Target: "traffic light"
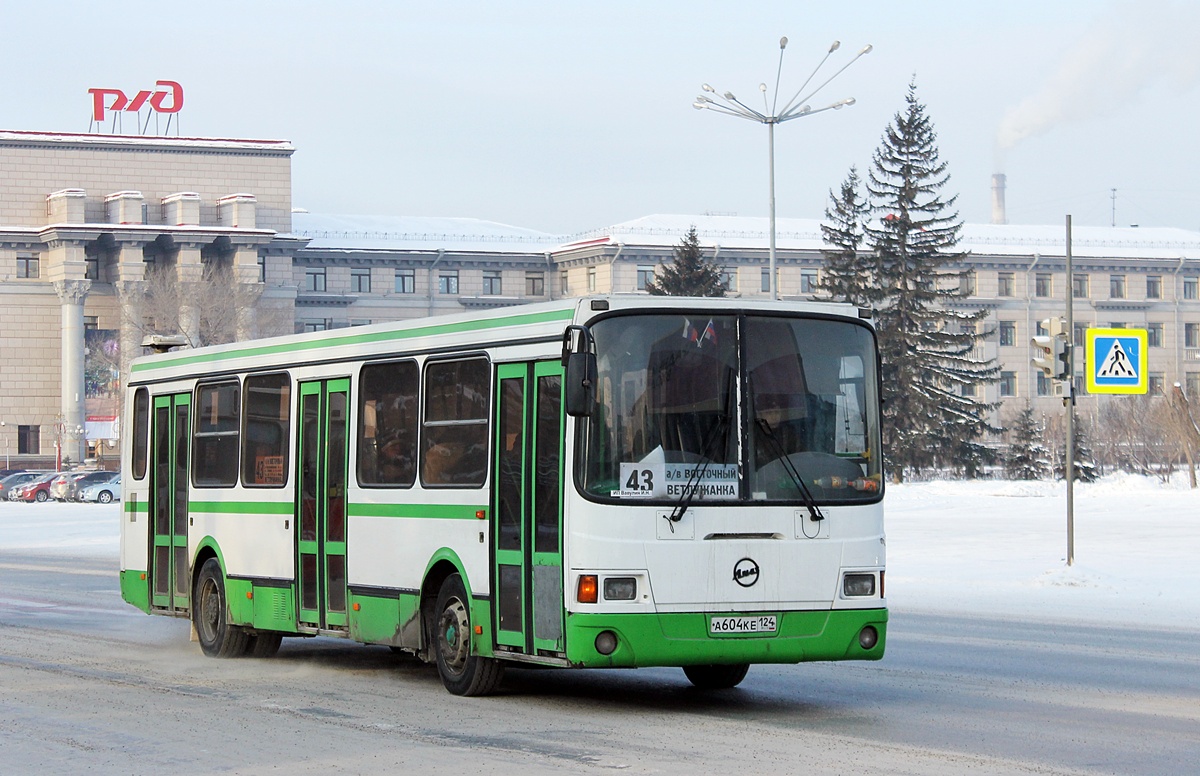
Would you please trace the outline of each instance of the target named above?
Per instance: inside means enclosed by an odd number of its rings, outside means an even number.
[[[1058,379],[1069,379],[1071,375],[1070,346],[1065,329],[1065,322],[1059,317],[1042,320],[1041,325],[1048,334],[1034,336],[1031,340],[1031,344],[1035,349],[1035,355],[1031,360],[1032,364],[1042,370],[1047,377]]]

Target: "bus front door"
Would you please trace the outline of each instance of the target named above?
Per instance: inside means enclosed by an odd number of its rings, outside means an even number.
[[[490,511],[495,561],[492,582],[496,643],[501,650],[532,655],[565,653],[563,632],[562,507],[562,366],[557,362],[540,362],[532,364],[509,364],[497,366],[496,430],[493,492]]]
[[[349,379],[335,379],[299,383],[300,421],[298,425],[298,482],[296,512],[296,545],[299,621],[302,626],[320,630],[345,628],[347,623],[346,540],[347,431],[349,400]]]
[[[152,450],[150,520],[152,528],[149,578],[151,582],[151,605],[156,608],[170,610],[189,609],[190,587],[187,548],[189,447],[190,429],[190,393],[155,396],[152,429]]]

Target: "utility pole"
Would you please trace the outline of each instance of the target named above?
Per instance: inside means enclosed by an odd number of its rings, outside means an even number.
[[[1066,442],[1065,469],[1067,484],[1067,565],[1072,567],[1074,559],[1073,487],[1074,477],[1074,411],[1075,407],[1074,376],[1073,282],[1072,257],[1072,216],[1067,213],[1065,224],[1066,238],[1065,242],[1066,286],[1066,358],[1067,372],[1064,387],[1064,404],[1066,408]],[[1113,190],[1115,215],[1115,188]]]

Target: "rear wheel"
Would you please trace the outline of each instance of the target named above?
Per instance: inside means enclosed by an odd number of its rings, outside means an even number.
[[[98,496],[97,500],[101,503],[105,504],[109,503],[113,500],[113,496],[110,492],[106,491],[102,491]]]
[[[459,574],[452,574],[443,582],[435,605],[431,638],[439,673],[446,689],[453,694],[463,696],[478,696],[490,694],[498,687],[503,675],[503,665],[494,659],[481,657],[472,653],[472,637],[468,596]]]
[[[683,671],[692,684],[701,689],[712,690],[734,688],[747,676],[749,664],[735,664],[733,665],[695,665],[683,667]]]
[[[44,491],[38,491],[35,497],[36,501],[40,503],[46,502],[49,498],[48,494]]]
[[[260,631],[247,637],[245,655],[255,658],[269,658],[276,654],[281,646],[282,634],[276,632]]]
[[[245,630],[228,622],[223,573],[217,558],[209,558],[203,565],[196,581],[192,602],[192,619],[203,653],[211,657],[235,657],[246,653],[248,636]]]

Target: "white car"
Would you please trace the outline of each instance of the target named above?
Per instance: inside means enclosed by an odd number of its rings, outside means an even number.
[[[121,477],[119,473],[115,473],[110,479],[88,485],[79,491],[78,500],[84,502],[90,502],[109,503],[115,500],[120,500],[121,492]]]

